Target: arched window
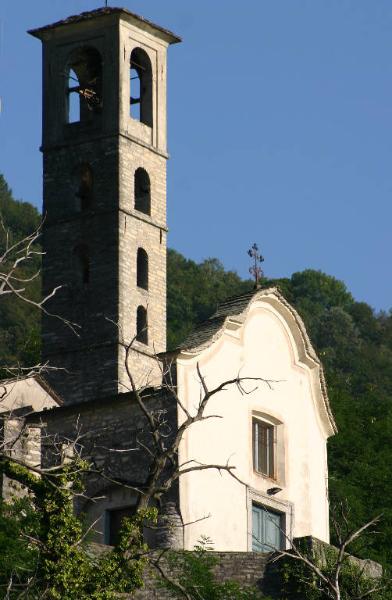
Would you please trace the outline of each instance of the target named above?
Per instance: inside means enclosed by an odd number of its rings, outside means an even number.
[[[68,123],[88,121],[92,120],[96,114],[100,113],[102,108],[102,60],[100,54],[96,49],[89,47],[83,47],[72,52],[67,64],[66,71],[67,80],[66,99],[66,119]]]
[[[150,179],[148,174],[143,168],[138,168],[135,172],[134,181],[135,209],[145,214],[150,215],[151,213],[151,200]]]
[[[147,312],[146,308],[140,305],[137,309],[136,337],[137,341],[138,341],[146,345],[148,344],[148,329],[147,316]]]
[[[73,253],[75,265],[75,279],[79,285],[87,285],[90,280],[90,262],[88,249],[87,245],[83,244],[79,244],[74,248]]]
[[[84,211],[90,209],[92,205],[93,197],[93,172],[90,166],[86,163],[77,166],[75,173],[75,180],[76,178],[75,186],[76,190],[75,194],[77,199],[77,210]]]
[[[146,52],[140,48],[134,48],[131,54],[130,65],[130,116],[134,119],[139,121],[151,127],[153,126],[152,103],[152,69],[150,60]]]
[[[148,256],[146,251],[142,248],[138,248],[137,255],[137,286],[142,288],[148,291]]]

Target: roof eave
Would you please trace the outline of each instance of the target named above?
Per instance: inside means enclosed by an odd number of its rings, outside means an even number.
[[[28,30],[27,33],[43,41],[49,39],[52,31],[61,28],[90,21],[95,19],[117,15],[130,22],[142,24],[145,29],[154,35],[159,37],[169,44],[179,43],[183,40],[171,31],[164,28],[135,13],[123,8],[110,7],[106,9],[99,9],[95,11],[84,12],[79,15],[75,15],[45,26]]]

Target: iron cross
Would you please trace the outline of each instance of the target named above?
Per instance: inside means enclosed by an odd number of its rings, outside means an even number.
[[[255,289],[260,288],[260,280],[264,275],[263,271],[260,266],[260,263],[264,262],[264,257],[260,253],[258,247],[255,242],[252,247],[248,250],[248,254],[253,260],[253,265],[249,269],[250,274],[254,277],[255,281]]]

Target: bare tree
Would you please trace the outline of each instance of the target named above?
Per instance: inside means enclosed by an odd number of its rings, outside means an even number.
[[[33,232],[17,241],[12,241],[12,237],[9,231],[5,226],[2,220],[0,221],[0,299],[7,296],[11,296],[37,309],[47,315],[59,319],[72,329],[76,334],[79,326],[60,315],[54,314],[47,309],[47,305],[50,299],[60,290],[62,286],[58,286],[43,298],[37,300],[32,297],[31,290],[31,286],[32,282],[38,279],[41,272],[41,268],[35,268],[31,274],[27,275],[24,273],[24,269],[34,263],[37,257],[41,257],[44,253],[40,250],[38,244],[42,232],[43,220]]]
[[[60,320],[77,335],[79,326],[58,314],[53,314],[48,308],[49,301],[63,286],[58,286],[42,298],[35,298],[32,289],[34,282],[39,279],[41,271],[40,264],[40,259],[43,254],[39,246],[39,240],[42,233],[43,220],[31,233],[16,241],[0,218],[0,300],[10,298],[14,301],[23,303],[44,314]],[[38,363],[31,365],[10,364],[2,365],[2,372],[8,379],[0,382],[0,414],[9,421],[13,420],[16,424],[13,435],[8,432],[8,437],[0,437],[0,459],[5,464],[11,456],[15,457],[15,449],[19,442],[27,433],[25,425],[26,411],[15,410],[13,406],[7,406],[7,398],[10,391],[19,380],[35,376],[41,376],[51,370],[60,370],[56,367],[52,367],[47,363],[36,362]]]
[[[226,472],[241,484],[244,484],[235,473],[236,467],[227,460],[226,464],[216,463],[203,464],[195,458],[185,463],[179,463],[178,458],[180,444],[187,432],[194,424],[211,419],[221,419],[221,415],[215,415],[206,414],[207,406],[213,397],[233,386],[237,387],[242,395],[247,395],[255,391],[260,383],[272,388],[274,381],[260,377],[243,377],[237,376],[225,380],[212,389],[209,388],[198,363],[197,369],[201,390],[199,401],[193,413],[189,411],[180,398],[177,392],[177,387],[172,378],[172,363],[165,365],[156,357],[157,362],[161,371],[162,383],[162,389],[176,408],[180,417],[180,424],[169,422],[164,411],[154,411],[149,408],[143,397],[143,392],[148,386],[137,387],[131,366],[131,355],[135,337],[130,344],[126,347],[125,366],[133,395],[145,419],[150,440],[148,446],[138,438],[137,444],[143,447],[149,456],[149,463],[143,488],[135,489],[138,493],[137,509],[146,508],[152,500],[159,501],[180,477],[191,472],[209,470],[215,470],[219,472]],[[252,389],[248,390],[244,387],[248,383],[253,383]]]

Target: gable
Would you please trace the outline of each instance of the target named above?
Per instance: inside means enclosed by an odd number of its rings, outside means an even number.
[[[5,412],[14,412],[21,409],[29,409],[35,412],[61,405],[61,400],[51,388],[46,383],[41,377],[26,377],[22,378],[0,382],[0,413]]]
[[[183,375],[199,363],[202,372],[207,371],[212,385],[212,380],[217,385],[223,381],[237,376],[244,377],[259,377],[274,381],[276,389],[286,389],[290,386],[304,385],[308,390],[306,394],[310,398],[316,418],[326,439],[337,431],[329,404],[322,366],[312,346],[303,323],[297,312],[283,297],[276,288],[264,289],[228,301],[219,307],[215,314],[188,338],[183,345],[177,360],[179,374],[184,367]]]

